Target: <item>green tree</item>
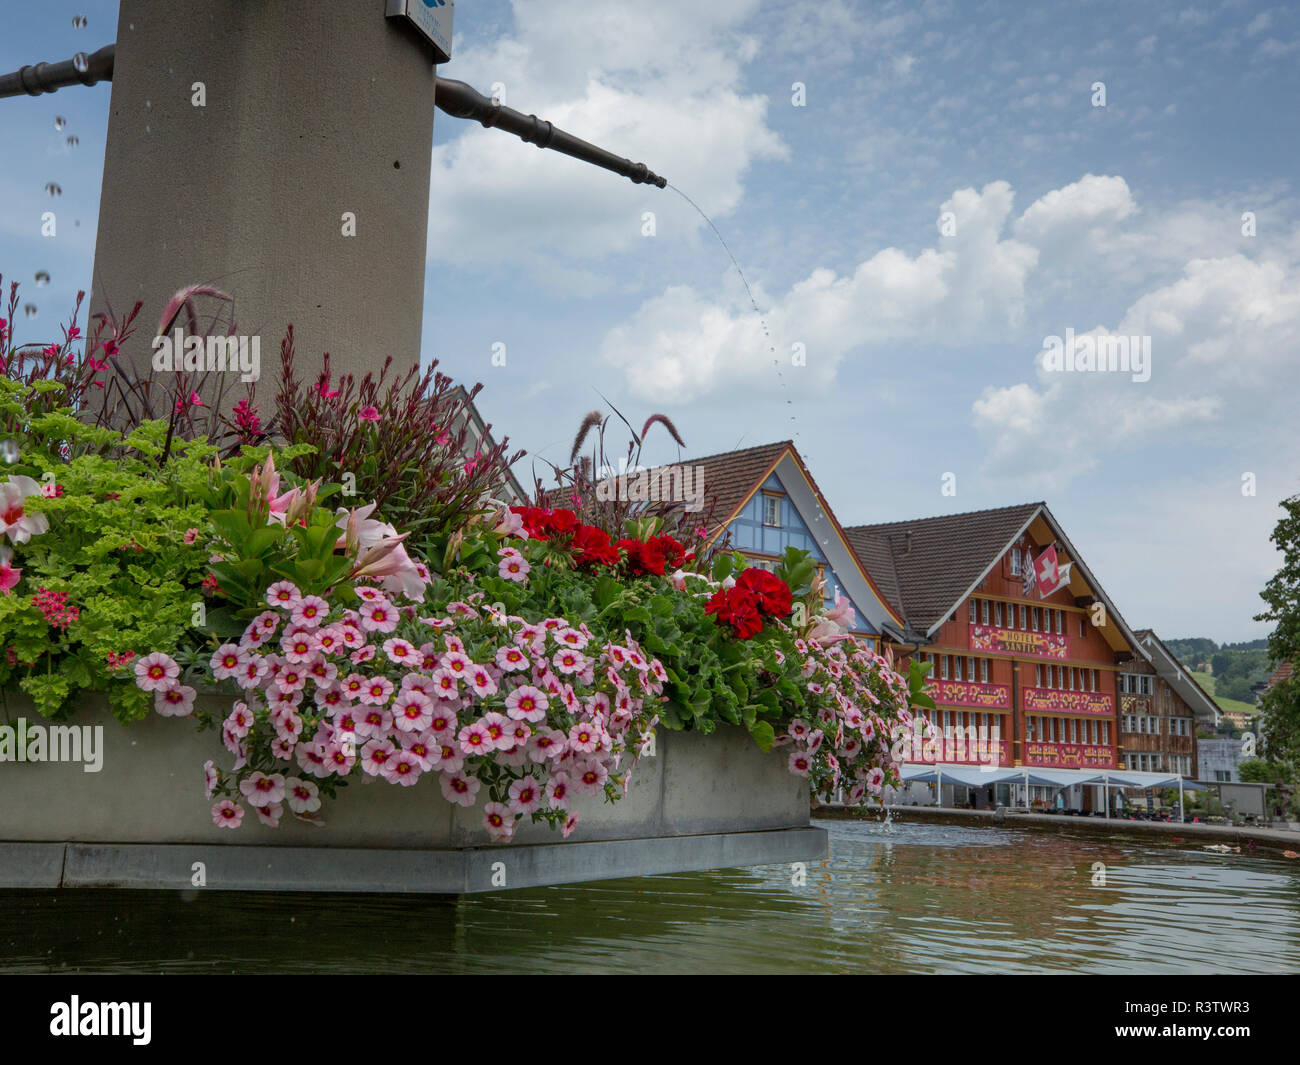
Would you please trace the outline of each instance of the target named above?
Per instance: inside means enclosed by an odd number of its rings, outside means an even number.
[[[1281,501],[1285,514],[1275,526],[1271,539],[1283,556],[1281,568],[1268,582],[1260,595],[1269,606],[1256,620],[1275,622],[1275,627],[1269,638],[1269,657],[1275,663],[1292,662],[1300,658],[1300,494]],[[1264,721],[1263,732],[1269,757],[1294,767],[1300,759],[1300,682],[1293,676],[1269,689],[1263,703]]]

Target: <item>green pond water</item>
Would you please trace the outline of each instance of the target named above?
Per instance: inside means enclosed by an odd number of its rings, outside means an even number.
[[[1300,973],[1300,863],[1266,853],[1217,855],[1188,842],[1153,844],[1149,837],[922,824],[825,821],[832,842],[829,861],[808,863],[806,885],[794,886],[789,865],[626,880],[468,896],[459,899],[214,892],[0,891],[0,972],[346,973],[487,972],[804,973]],[[1105,864],[1105,885],[1094,885],[1097,861]]]

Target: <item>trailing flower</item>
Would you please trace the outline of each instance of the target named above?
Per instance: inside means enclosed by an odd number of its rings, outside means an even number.
[[[566,838],[578,822],[570,803],[575,795],[604,795],[612,801],[625,793],[642,745],[654,727],[664,679],[664,668],[627,635],[618,640],[555,616],[534,622],[485,608],[481,592],[428,615],[364,582],[349,588],[355,610],[328,596],[305,595],[293,583],[281,580],[266,590],[267,609],[253,619],[237,642],[223,643],[196,675],[200,684],[230,684],[243,690],[222,720],[201,708],[171,657],[155,654],[135,665],[137,686],[152,693],[158,713],[217,726],[235,761],[232,770],[204,769],[215,824],[237,828],[247,804],[264,824],[278,826],[286,806],[295,817],[318,822],[321,803],[349,778],[364,773],[403,787],[434,775],[446,800],[468,808],[483,800],[483,824],[494,840],[508,840],[523,817],[561,828]]]

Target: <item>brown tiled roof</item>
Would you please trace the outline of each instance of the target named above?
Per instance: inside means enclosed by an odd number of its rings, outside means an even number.
[[[1287,661],[1279,665],[1271,675],[1268,682],[1268,686],[1271,687],[1284,681],[1291,677],[1293,673],[1293,662]]]
[[[1043,503],[1027,503],[1014,506],[920,519],[850,527],[844,532],[878,586],[913,629],[923,632],[943,619]]]
[[[679,464],[703,468],[705,497],[704,504],[706,514],[711,506],[714,520],[710,535],[726,526],[733,515],[755,489],[786,448],[793,446],[790,440],[697,458],[685,459]],[[546,491],[545,506],[568,506],[563,500],[559,488]]]
[[[714,528],[709,530],[711,534],[724,527],[774,466],[785,449],[794,446],[790,440],[685,460],[686,465],[703,468],[707,511],[709,504],[713,505]]]

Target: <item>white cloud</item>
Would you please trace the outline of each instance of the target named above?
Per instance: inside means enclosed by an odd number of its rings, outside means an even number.
[[[792,344],[805,344],[808,365],[782,377],[796,391],[817,393],[829,388],[843,359],[853,350],[895,340],[923,337],[943,345],[966,341],[989,328],[1001,331],[1021,318],[1026,279],[1037,261],[1037,252],[1026,244],[1000,237],[1012,205],[1013,194],[1006,182],[994,182],[980,191],[959,189],[940,209],[955,216],[956,232],[913,256],[893,246],[879,251],[847,276],[819,267],[770,304],[766,317],[777,359],[790,369]],[[604,360],[623,369],[632,388],[645,398],[689,402],[719,391],[769,387],[774,379],[769,343],[750,307],[739,297],[727,303],[680,285],[645,303],[629,320],[609,332],[601,350]]]
[[[594,144],[647,165],[683,189],[711,215],[726,214],[742,200],[744,175],[757,160],[786,158],[788,151],[766,122],[767,99],[741,91],[742,65],[756,56],[759,42],[740,31],[757,0],[720,0],[704,6],[679,0],[643,5],[573,0],[534,4],[515,2],[516,34],[479,49],[467,48],[441,72],[486,91],[502,82],[508,106],[537,115]],[[526,144],[504,132],[461,123],[440,113],[435,130],[429,236],[430,258],[492,265],[503,260],[549,270],[557,258],[598,258],[641,242],[642,212],[652,209],[671,223],[659,226],[661,237],[692,232],[702,224],[696,213],[670,193],[649,187],[635,188],[611,173]]]

